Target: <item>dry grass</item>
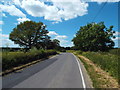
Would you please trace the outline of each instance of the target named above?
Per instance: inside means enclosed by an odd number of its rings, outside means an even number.
[[[111,76],[108,74],[110,73],[108,73],[103,70],[97,65],[92,62],[92,61],[85,57],[80,55],[77,56],[81,59],[82,59],[83,62],[86,63],[87,67],[90,67],[88,68],[87,69],[88,73],[89,73],[92,80],[94,84],[93,86],[95,86],[97,88],[118,88],[119,87],[118,84],[117,80]]]

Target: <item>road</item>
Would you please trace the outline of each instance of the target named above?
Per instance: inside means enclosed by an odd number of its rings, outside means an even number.
[[[83,65],[79,62],[78,62],[76,57],[73,54],[69,53],[63,53],[49,59],[38,63],[32,66],[26,68],[18,72],[14,73],[13,73],[2,78],[3,84],[3,88],[88,88],[86,87],[90,88],[90,86],[87,73],[85,71]]]

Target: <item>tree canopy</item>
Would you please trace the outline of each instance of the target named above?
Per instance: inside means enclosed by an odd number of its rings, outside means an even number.
[[[79,31],[77,31],[76,36],[72,39],[74,40],[72,40],[75,46],[73,46],[77,49],[79,49],[85,51],[105,51],[110,49],[114,47],[115,44],[114,43],[112,39],[113,38],[115,38],[115,36],[113,36],[113,33],[115,33],[115,31],[113,31],[113,26],[110,26],[108,29],[104,24],[104,22],[99,22],[101,23],[90,23],[84,26],[80,27]]]
[[[47,49],[56,49],[60,48],[60,41],[56,39],[53,39],[52,41],[51,39],[47,45]]]
[[[37,22],[39,23],[32,21],[25,21],[25,22],[18,24],[17,27],[16,26],[10,34],[10,37],[9,38],[13,41],[14,41],[15,44],[19,44],[21,46],[29,49],[33,47],[40,48],[47,48],[51,42],[50,37],[46,34],[48,34],[48,30],[46,30],[46,25],[45,25],[41,22]],[[57,42],[57,45],[58,45],[59,42]],[[56,42],[54,43],[55,45],[56,43]]]

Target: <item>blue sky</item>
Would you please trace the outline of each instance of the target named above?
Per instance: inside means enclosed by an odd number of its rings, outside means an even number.
[[[93,19],[104,4],[106,0],[92,0],[88,2],[86,2],[82,0],[75,0],[74,2],[71,0],[69,0],[69,2],[60,1],[50,0],[50,3],[44,3],[44,1],[36,0],[2,0],[0,3],[0,16],[1,14],[0,27],[1,27],[0,32],[3,34],[0,34],[2,43],[1,42],[1,46],[7,46],[7,45],[11,47],[18,47],[18,45],[16,45],[11,41],[9,39],[9,34],[15,26],[21,22],[28,20],[32,20],[38,22],[40,21],[47,25],[47,30],[49,30],[49,34],[47,34],[51,36],[51,39],[55,39],[55,38],[61,41],[61,46],[65,46],[65,47],[73,45],[71,41],[75,35],[75,33],[79,30],[80,26],[83,26],[87,24],[88,23],[93,22]],[[106,26],[108,27],[113,24],[114,28],[112,29],[116,31],[115,36],[118,38],[114,39],[116,48],[118,45],[118,41],[120,38],[118,35],[120,35],[120,32],[118,32],[118,1],[120,0],[108,0],[108,2],[102,10],[98,15],[94,22],[99,22],[104,21]]]

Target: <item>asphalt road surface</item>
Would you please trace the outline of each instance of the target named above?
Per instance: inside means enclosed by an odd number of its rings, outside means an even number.
[[[63,53],[61,54],[60,54],[44,61],[40,62],[36,64],[26,68],[18,72],[14,73],[11,74],[3,77],[2,80],[3,83],[2,84],[3,88],[88,88],[86,87],[90,88],[90,86],[87,74],[85,71],[83,66],[73,54],[69,53]]]

